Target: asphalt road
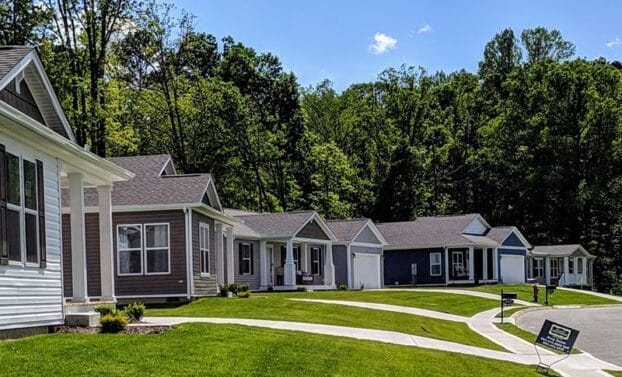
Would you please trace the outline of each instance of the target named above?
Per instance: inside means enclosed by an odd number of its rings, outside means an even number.
[[[518,317],[516,322],[519,327],[538,333],[543,322],[547,319],[577,329],[580,333],[575,346],[591,354],[596,357],[622,367],[622,306],[616,307],[578,308],[539,310],[526,313]]]

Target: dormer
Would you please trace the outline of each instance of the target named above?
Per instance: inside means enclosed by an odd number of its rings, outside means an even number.
[[[471,235],[485,235],[491,228],[489,224],[484,220],[482,216],[478,215],[463,229],[462,234]]]

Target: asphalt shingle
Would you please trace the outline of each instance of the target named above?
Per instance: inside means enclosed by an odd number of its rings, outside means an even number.
[[[25,56],[29,53],[34,50],[32,47],[24,46],[0,46],[0,79],[4,78]]]
[[[351,220],[331,220],[326,222],[329,228],[336,236],[338,241],[343,241],[348,242],[353,240],[354,238],[368,222],[368,219],[355,219]]]

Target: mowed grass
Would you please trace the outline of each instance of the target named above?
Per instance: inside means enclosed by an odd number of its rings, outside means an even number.
[[[578,290],[565,290],[557,289],[554,293],[549,295],[549,305],[592,305],[615,304],[621,304],[621,302],[584,293]],[[502,284],[496,285],[488,285],[466,288],[467,289],[496,294],[500,294],[502,288],[505,293],[517,293],[519,299],[526,301],[533,302],[533,287],[529,284],[516,284],[512,285]],[[538,303],[544,305],[545,301],[545,286],[539,286]]]
[[[258,294],[246,299],[213,297],[201,299],[185,305],[174,308],[158,309],[148,309],[145,316],[206,317],[260,319],[302,322],[394,331],[449,341],[496,350],[504,350],[500,346],[473,331],[464,323],[448,321],[395,312],[383,311],[329,304],[302,302],[287,299],[293,295],[277,293],[271,294]]]
[[[511,307],[505,307],[503,311],[503,316],[504,318],[508,318],[518,311],[529,308],[525,306],[513,306]],[[498,318],[502,317],[501,316],[501,312],[500,312],[495,316]]]
[[[438,376],[447,377],[478,376],[538,376],[533,367],[453,353],[344,338],[233,325],[186,324],[162,334],[153,335],[58,334],[35,336],[17,341],[0,343],[0,363],[4,377],[48,376],[228,376],[388,376]]]
[[[419,308],[452,314],[466,316],[472,316],[480,312],[494,308],[499,305],[497,301],[489,299],[463,295],[444,293],[413,291],[395,291],[387,290],[385,291],[321,291],[302,293],[277,293],[286,297],[312,299],[343,300],[386,304]]]
[[[526,341],[530,343],[534,343],[537,336],[529,331],[523,329],[510,323],[497,323],[496,326],[501,329]],[[581,353],[580,349],[574,348],[570,353],[576,354]],[[554,352],[559,353],[558,351],[552,350]]]

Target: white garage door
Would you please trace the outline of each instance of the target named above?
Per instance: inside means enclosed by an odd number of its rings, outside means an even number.
[[[371,254],[355,253],[355,256],[353,260],[353,289],[359,289],[362,285],[366,289],[374,289],[381,288],[380,277],[380,255]]]
[[[514,255],[501,255],[500,266],[500,276],[503,283],[525,283],[525,269],[524,256]]]

